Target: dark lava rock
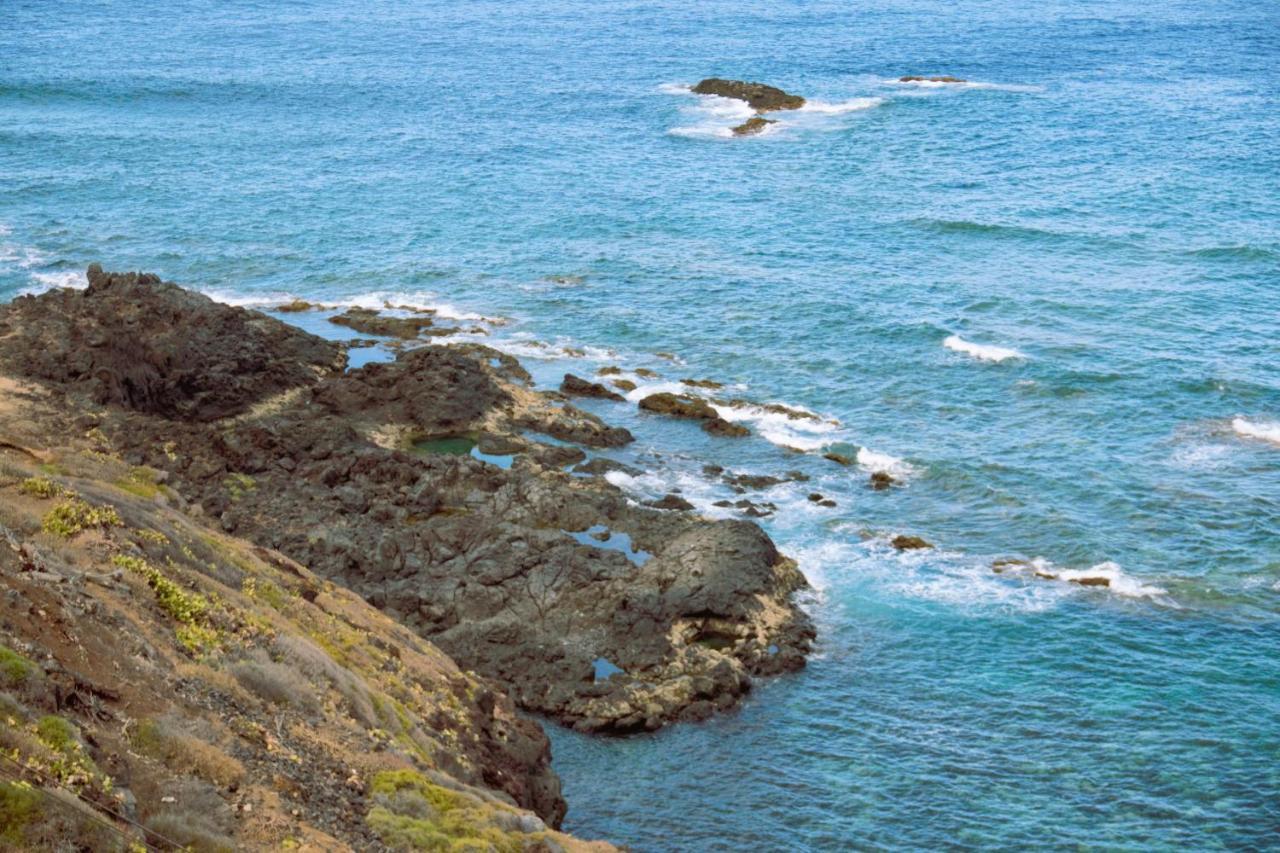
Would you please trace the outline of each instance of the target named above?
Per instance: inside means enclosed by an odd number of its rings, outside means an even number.
[[[1081,578],[1074,578],[1070,580],[1071,583],[1091,587],[1110,587],[1110,579],[1105,577],[1083,577]]]
[[[435,328],[430,316],[396,317],[384,316],[378,310],[362,308],[350,308],[345,313],[329,318],[329,322],[351,328],[361,333],[408,340],[417,338],[425,332],[434,335],[447,335],[459,330],[451,328]]]
[[[691,387],[709,389],[719,389],[724,387],[722,383],[717,382],[713,380],[684,378],[680,380],[681,384]]]
[[[695,397],[664,392],[660,392],[643,398],[638,404],[641,409],[652,412],[681,418],[714,420],[719,419],[719,415],[705,400]]]
[[[38,380],[63,397],[71,411],[41,428],[64,430],[79,416],[93,416],[113,453],[167,474],[166,486],[238,534],[349,587],[444,650],[460,665],[496,682],[522,707],[582,730],[620,733],[653,728],[734,706],[756,678],[802,667],[814,636],[813,624],[792,597],[807,585],[797,566],[752,522],[703,519],[685,510],[640,507],[601,478],[576,478],[538,465],[527,450],[507,470],[464,455],[409,453],[418,437],[453,435],[483,436],[486,447],[525,442],[528,430],[582,445],[613,446],[631,440],[630,433],[521,384],[519,369],[481,345],[431,346],[400,352],[395,360],[344,373],[340,347],[255,312],[223,306],[150,276],[106,274],[94,267],[87,292],[53,291],[0,307],[0,373]],[[601,657],[623,671],[598,684],[587,676]],[[603,534],[612,547],[580,542],[583,530]]]
[[[874,490],[884,490],[890,488],[896,481],[890,474],[880,471],[876,471],[871,474],[869,480],[870,487]]]
[[[594,476],[602,476],[607,473],[616,471],[632,476],[638,476],[644,472],[639,469],[607,458],[596,456],[585,462],[578,465],[573,469],[574,473],[588,474]]]
[[[293,313],[314,310],[322,310],[325,306],[299,299],[295,299],[287,303],[277,306],[275,310],[285,313]]]
[[[924,82],[947,83],[963,83],[968,81],[962,78],[958,78],[951,76],[935,76],[931,77],[908,75],[899,78],[899,82]]]
[[[758,112],[797,109],[804,105],[805,98],[789,94],[778,88],[760,83],[714,78],[701,80],[693,89],[693,93],[715,95],[744,101]]]
[[[686,511],[694,509],[694,505],[685,499],[675,494],[668,494],[660,499],[651,501],[647,501],[643,504],[656,509],[667,510],[679,510]]]
[[[603,385],[599,383],[590,382],[572,374],[565,374],[559,390],[569,396],[607,399],[615,401],[624,401],[625,397],[615,392],[611,391]]]
[[[845,455],[833,452],[823,453],[823,458],[841,465],[844,466],[849,466],[853,464],[853,460]]]
[[[897,535],[891,541],[892,546],[898,550],[912,550],[933,548],[932,544],[917,536]]]
[[[81,291],[61,289],[15,299],[0,315],[0,358],[21,376],[49,381],[87,395],[99,404],[112,404],[145,413],[187,420],[208,421],[242,413],[256,403],[289,390],[314,385],[319,378],[339,373],[346,364],[342,348],[261,313],[225,305],[146,273],[105,273],[96,263],[88,268],[88,287]]]
[[[770,125],[777,123],[775,120],[766,119],[759,116],[753,116],[741,124],[732,128],[732,133],[736,136],[741,136],[756,135],[761,133]]]
[[[744,437],[750,435],[750,431],[747,427],[717,417],[703,422],[702,429],[709,434],[725,437]]]
[[[633,381],[625,379],[618,379],[610,381],[612,386],[624,392],[634,391],[637,386]]]

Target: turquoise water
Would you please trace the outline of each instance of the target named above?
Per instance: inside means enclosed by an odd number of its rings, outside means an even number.
[[[738,714],[653,735],[606,742],[553,731],[573,831],[651,850],[1032,847],[1240,849],[1280,844],[1280,82],[1280,9],[1260,2],[836,3],[289,3],[9,3],[0,22],[0,295],[80,282],[87,263],[150,270],[232,300],[412,301],[514,320],[488,339],[519,355],[544,384],[610,363],[732,383],[732,396],[803,406],[836,423],[793,422],[735,408],[757,436],[730,442],[605,401],[590,408],[637,432],[637,447],[615,456],[652,472],[620,483],[642,497],[677,488],[704,510],[730,493],[700,473],[705,462],[763,474],[800,468],[814,479],[761,494],[780,509],[763,523],[814,582],[820,651],[806,673],[765,684]],[[680,88],[712,74],[769,81],[819,102],[755,139],[724,138],[738,111]],[[956,74],[978,85],[927,88],[886,82],[905,74]],[[939,549],[902,556],[884,543],[895,532],[923,535]],[[990,569],[1003,556],[1033,560],[1057,581]],[[885,493],[864,488],[868,470],[889,467],[906,483]],[[844,469],[819,457],[829,447],[868,463]],[[1072,574],[1111,580],[1107,588],[1065,583]],[[834,510],[804,500],[811,490],[837,499]],[[289,318],[338,333],[319,316]]]

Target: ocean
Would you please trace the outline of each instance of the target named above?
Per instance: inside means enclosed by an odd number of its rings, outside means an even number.
[[[147,270],[234,303],[269,307],[295,297],[335,304],[431,305],[465,325],[479,316],[509,319],[478,338],[520,356],[543,388],[614,365],[641,383],[627,403],[583,403],[639,440],[613,456],[646,472],[610,477],[639,499],[678,490],[704,513],[731,516],[738,496],[703,467],[811,477],[747,496],[777,506],[761,523],[810,578],[819,647],[806,672],[762,683],[738,712],[624,740],[583,737],[548,724],[570,808],[566,830],[651,851],[994,848],[1257,849],[1280,846],[1280,81],[1280,6],[1264,2],[721,2],[117,2],[7,2],[0,14],[0,297],[83,283],[86,265]],[[784,404],[816,415],[798,419],[745,402],[722,407],[754,435],[731,440],[637,411],[633,402],[684,377],[723,382],[722,398]],[[763,80],[810,99],[758,137],[733,138],[742,105],[688,91],[703,76]],[[897,83],[902,75],[956,75],[964,84]],[[923,536],[937,548],[898,552],[896,534]],[[887,491],[867,488],[876,469],[899,480]],[[333,335],[323,317],[286,316]]]

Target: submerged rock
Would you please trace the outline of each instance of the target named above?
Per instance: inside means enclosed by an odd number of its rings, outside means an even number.
[[[923,82],[946,83],[964,83],[969,81],[964,79],[951,76],[934,76],[930,77],[911,75],[899,77],[899,82]]]
[[[715,78],[706,78],[692,88],[693,93],[713,95],[744,101],[758,112],[798,109],[805,104],[805,98],[790,94],[778,88],[761,83]]]
[[[759,116],[753,116],[741,124],[732,128],[732,133],[736,136],[743,136],[760,134],[769,126],[777,123],[775,120],[765,119]]]
[[[845,455],[833,452],[828,452],[823,454],[823,458],[843,466],[851,466],[854,460]]]

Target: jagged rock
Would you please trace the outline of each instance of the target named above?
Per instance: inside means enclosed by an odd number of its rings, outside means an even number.
[[[715,78],[706,78],[692,88],[693,93],[714,95],[744,101],[758,112],[798,109],[805,104],[805,98],[789,94],[778,88],[761,83]]]
[[[641,409],[652,412],[681,418],[714,420],[719,418],[718,413],[703,399],[697,397],[661,392],[644,397],[638,404]]]
[[[559,390],[569,396],[573,396],[606,399],[620,402],[626,400],[623,396],[610,390],[600,383],[593,383],[571,374],[565,374]]]
[[[892,546],[898,550],[912,550],[933,548],[932,544],[917,536],[905,535],[900,534],[894,537],[891,541]]]
[[[750,431],[747,427],[731,422],[719,417],[703,421],[702,429],[711,434],[726,437],[742,437],[750,435]]]
[[[869,478],[869,484],[872,489],[878,491],[890,488],[896,481],[890,474],[880,471],[876,471],[871,474]]]
[[[823,453],[823,458],[843,466],[849,466],[853,464],[853,460],[849,457],[845,455],[833,452]]]
[[[756,135],[761,133],[769,126],[777,123],[775,120],[765,119],[759,116],[753,116],[741,124],[732,128],[732,133],[736,136]]]
[[[703,519],[687,511],[637,506],[602,478],[575,478],[537,463],[550,449],[521,451],[508,470],[464,455],[412,452],[417,438],[450,435],[478,436],[489,449],[529,446],[538,433],[587,446],[614,446],[632,440],[629,433],[523,384],[522,369],[483,345],[434,346],[402,351],[395,360],[344,373],[309,355],[338,353],[338,348],[252,312],[228,309],[147,277],[133,297],[154,317],[180,316],[192,328],[144,328],[133,345],[147,347],[152,336],[200,338],[205,362],[224,362],[256,330],[270,333],[238,371],[237,419],[210,424],[183,416],[192,386],[177,384],[169,407],[93,410],[111,447],[131,460],[169,473],[167,485],[247,537],[348,586],[444,649],[463,667],[495,680],[523,707],[581,729],[618,732],[649,728],[731,707],[757,677],[801,667],[814,635],[811,621],[791,600],[805,579],[755,524]],[[76,363],[89,346],[72,331],[140,313],[136,304],[50,293],[0,310],[0,327],[13,331],[21,317],[25,343],[64,335],[63,360]],[[0,371],[43,379],[59,391],[77,387],[80,375],[63,369],[26,373],[30,346],[14,346],[12,333],[0,341]],[[601,656],[624,671],[598,684],[583,676]],[[225,311],[234,312],[227,337],[194,332]],[[272,391],[297,389],[295,393],[245,412]],[[582,458],[579,447],[557,447],[554,452]],[[683,401],[696,412],[715,410]]]
[[[342,314],[329,318],[329,322],[350,328],[361,333],[410,340],[417,338],[424,333],[432,335],[448,335],[460,330],[452,328],[436,328],[430,316],[393,317],[384,315],[374,309],[352,307]]]
[[[346,359],[340,347],[259,313],[225,305],[145,273],[106,273],[96,264],[89,267],[86,290],[59,289],[36,296],[20,296],[6,307],[3,321],[9,332],[0,336],[0,358],[16,375],[52,382],[87,395],[97,403],[119,405],[140,412],[187,420],[208,421],[244,412],[254,404],[292,389],[307,387],[343,368]]]
[[[645,502],[644,505],[652,508],[664,510],[677,510],[686,511],[694,509],[694,505],[685,499],[675,494],[667,494],[663,498]]]

